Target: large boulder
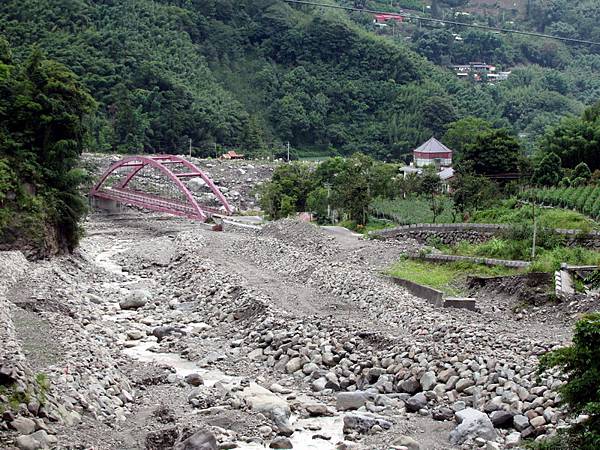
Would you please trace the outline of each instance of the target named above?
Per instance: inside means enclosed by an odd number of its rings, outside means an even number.
[[[54,448],[58,441],[56,437],[48,434],[45,430],[40,430],[32,434],[19,436],[16,441],[17,446],[21,450],[33,450]]]
[[[180,443],[176,444],[173,448],[173,450],[218,450],[217,442],[215,435],[209,432],[205,431],[201,431],[196,433],[187,439]]]
[[[369,397],[367,393],[363,391],[355,391],[353,392],[341,392],[337,394],[336,403],[336,408],[338,411],[355,410],[365,405]]]
[[[497,428],[508,428],[512,425],[513,421],[514,413],[509,411],[502,410],[500,411],[495,411],[490,414],[490,418],[493,425]]]
[[[24,435],[28,435],[34,432],[36,428],[36,423],[31,419],[23,417],[18,417],[9,424],[14,429],[19,433]]]
[[[414,377],[412,377],[406,380],[405,380],[400,383],[399,387],[402,392],[407,392],[405,393],[413,394],[417,392],[421,389],[421,385],[418,380]]]
[[[288,438],[280,436],[276,436],[271,442],[269,446],[269,448],[278,449],[292,449],[293,447],[292,443],[291,442]]]
[[[513,418],[513,424],[514,428],[518,431],[522,431],[529,427],[530,423],[529,424],[529,420],[526,416],[522,415],[515,415]]]
[[[426,396],[421,392],[411,397],[405,402],[406,410],[410,412],[417,412],[421,409],[426,407],[428,402]]]
[[[411,437],[407,436],[400,436],[400,437],[396,439],[393,443],[394,446],[406,447],[409,450],[421,450],[421,446],[420,445],[416,440]]]
[[[289,423],[289,419],[291,412],[288,402],[286,400],[279,397],[267,389],[260,386],[255,383],[252,383],[238,394],[252,410],[259,412],[270,418],[278,429],[278,433],[289,436],[293,433],[293,429]]]
[[[474,439],[479,437],[489,441],[493,441],[498,437],[492,423],[487,414],[472,408],[467,408],[457,412],[456,411],[455,418],[459,425],[450,433],[450,442],[455,445],[460,445],[468,439]]]
[[[298,371],[302,369],[304,365],[307,361],[303,358],[299,357],[297,357],[290,359],[286,364],[286,373],[291,374]]]
[[[392,423],[387,420],[373,415],[353,414],[349,414],[344,417],[344,422],[343,429],[344,433],[355,431],[362,433],[367,433],[376,425],[380,426],[382,429],[386,430],[391,429]]]
[[[424,391],[428,391],[432,389],[436,385],[437,381],[436,377],[435,372],[431,371],[427,372],[425,372],[419,380],[422,388]]]
[[[119,302],[120,307],[124,310],[128,310],[137,309],[143,307],[149,300],[151,296],[150,292],[146,290],[134,290],[126,297]]]

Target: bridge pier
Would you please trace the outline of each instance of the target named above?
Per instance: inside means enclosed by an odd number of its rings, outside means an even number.
[[[110,199],[103,198],[95,196],[90,196],[90,202],[92,209],[97,209],[105,211],[112,213],[117,213],[121,212],[122,208],[121,209],[121,204],[114,200]]]

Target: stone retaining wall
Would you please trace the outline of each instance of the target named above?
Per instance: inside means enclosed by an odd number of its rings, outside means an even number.
[[[430,254],[428,255],[416,256],[413,258],[439,263],[459,262],[463,261],[490,266],[501,266],[511,268],[521,269],[529,267],[531,263],[527,261],[513,260],[507,260],[488,258],[453,255]]]
[[[371,232],[370,236],[381,239],[414,239],[423,244],[430,243],[435,240],[445,245],[455,245],[462,241],[467,241],[473,244],[481,244],[510,229],[511,225],[501,224],[455,223],[457,224],[417,224],[401,226],[393,228]],[[580,246],[590,249],[600,249],[600,232],[592,231],[585,233],[580,230],[555,229],[556,233],[565,237],[565,245],[569,247]]]

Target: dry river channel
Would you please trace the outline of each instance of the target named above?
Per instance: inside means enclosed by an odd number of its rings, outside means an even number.
[[[569,341],[570,318],[554,316],[515,318],[509,304],[491,299],[475,312],[437,309],[389,282],[380,272],[406,251],[419,247],[415,242],[372,242],[338,229],[323,230],[308,224],[287,220],[270,224],[259,231],[233,227],[221,233],[188,221],[133,213],[112,216],[92,215],[86,223],[86,234],[76,254],[33,264],[14,254],[2,256],[11,277],[5,295],[10,307],[16,346],[31,373],[49,380],[43,396],[51,413],[44,416],[24,405],[22,424],[34,423],[33,428],[13,426],[14,416],[0,432],[1,448],[182,449],[188,450],[285,448],[304,449],[391,449],[516,448],[524,438],[542,438],[563,425],[556,390],[563,380],[555,372],[536,378],[537,356]],[[463,423],[475,423],[458,431],[455,415],[464,414]]]

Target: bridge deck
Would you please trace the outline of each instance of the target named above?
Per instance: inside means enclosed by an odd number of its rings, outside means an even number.
[[[151,194],[134,190],[115,187],[101,189],[93,195],[122,203],[131,204],[140,207],[154,210],[160,212],[165,212],[194,219],[200,218],[194,208],[188,204],[180,202],[175,200],[167,199]],[[217,214],[222,215],[227,215],[223,211],[216,208],[201,205],[202,210],[209,216]]]

